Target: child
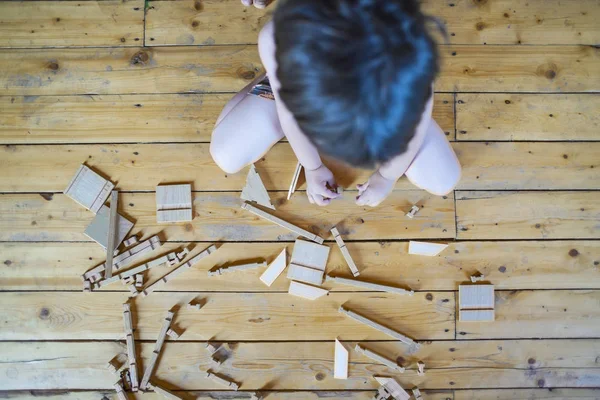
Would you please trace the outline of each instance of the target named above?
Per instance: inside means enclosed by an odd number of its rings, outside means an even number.
[[[273,20],[264,27],[259,36],[259,51],[268,79],[261,76],[247,86],[228,103],[217,120],[211,143],[211,156],[225,172],[233,173],[258,160],[285,135],[305,172],[308,199],[312,203],[325,206],[339,195],[330,189],[337,187],[332,173],[321,161],[319,152],[330,155],[353,166],[377,168],[366,183],[357,185],[356,205],[377,206],[390,194],[399,178],[404,174],[416,186],[436,195],[444,195],[453,190],[460,177],[460,165],[454,152],[437,123],[432,119],[433,81],[438,70],[436,46],[426,28],[427,17],[422,14],[417,0],[283,0],[275,11]]]

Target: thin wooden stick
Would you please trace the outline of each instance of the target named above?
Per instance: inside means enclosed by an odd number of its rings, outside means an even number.
[[[113,260],[116,244],[116,239],[118,235],[118,216],[117,212],[118,202],[118,191],[113,190],[111,194],[111,198],[109,220],[108,230],[107,247],[107,255],[105,265],[105,278],[112,278],[112,270]]]
[[[405,373],[405,368],[398,365],[393,361],[383,356],[361,346],[358,343],[355,347],[355,351],[366,356],[371,359],[378,362],[383,364],[392,369],[401,373]]]
[[[123,311],[124,325],[126,337],[127,350],[128,354],[129,370],[131,382],[131,388],[133,392],[137,392],[139,388],[138,384],[139,378],[138,380],[136,357],[134,336],[133,335],[133,328],[132,319],[131,308],[129,303],[123,303]]]
[[[152,356],[150,361],[144,373],[140,386],[141,390],[147,390],[149,382],[153,375],[156,365],[159,356],[167,334],[174,316],[174,312],[169,310],[166,316],[158,336]]]
[[[333,277],[326,275],[326,281],[336,282],[342,284],[368,289],[393,293],[412,296],[414,295],[414,291],[410,291],[400,288],[392,287],[363,281],[344,278],[338,277]]]

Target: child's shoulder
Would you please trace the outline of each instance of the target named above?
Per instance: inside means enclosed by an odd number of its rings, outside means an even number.
[[[268,75],[273,75],[276,67],[275,54],[274,26],[271,20],[262,28],[259,34],[258,41],[258,48],[260,57],[263,64],[266,70]]]

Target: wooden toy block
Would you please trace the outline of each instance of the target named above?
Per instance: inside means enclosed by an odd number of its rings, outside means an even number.
[[[345,244],[345,243],[341,237],[339,232],[335,226],[331,231],[337,244],[341,251],[344,258],[352,273],[355,278],[360,275],[359,271],[350,254]]]
[[[123,359],[125,355],[121,353],[119,354],[118,354],[109,361],[106,366],[109,371],[114,374],[118,376],[120,371],[121,371],[126,364],[128,364],[128,360],[127,359],[123,360]]]
[[[167,335],[173,339],[176,340],[180,337],[181,334],[170,328],[167,332]]]
[[[221,385],[229,387],[235,390],[236,392],[239,388],[239,385],[236,383],[232,381],[227,380],[215,374],[210,370],[208,370],[207,373],[206,377]]]
[[[117,396],[119,400],[128,400],[129,398],[124,390],[122,386],[118,381],[117,383],[115,383],[113,387],[114,387],[117,393]]]
[[[132,320],[131,307],[129,303],[123,303],[123,310],[124,328],[126,336],[127,351],[129,364],[129,369],[131,381],[132,391],[137,393],[138,389],[138,378],[135,345],[133,334],[133,327]]]
[[[340,306],[339,311],[340,312],[359,322],[369,326],[398,340],[416,349],[420,346],[412,339],[393,330],[380,324],[352,311]]]
[[[295,296],[305,298],[305,299],[314,300],[323,296],[327,295],[330,291],[324,289],[304,284],[296,281],[291,281],[289,288],[288,293]]]
[[[413,396],[415,397],[415,400],[422,400],[422,396],[420,390],[417,388],[413,388],[415,389],[412,389]]]
[[[394,378],[384,377],[379,377],[375,376],[374,378],[383,386],[379,390],[388,397],[384,397],[386,400],[390,397],[400,400],[409,400],[410,396],[400,385]],[[380,390],[383,388],[385,390]]]
[[[190,252],[190,251],[189,247],[184,247],[184,248],[181,252],[177,253],[177,258],[179,261],[183,261],[183,260]]]
[[[101,208],[115,186],[109,181],[103,178],[88,167],[82,164],[79,168],[67,187],[63,193],[84,207],[95,213]]]
[[[84,280],[83,283],[83,292],[91,292],[92,288],[91,282],[87,280]]]
[[[134,245],[139,243],[139,240],[137,236],[135,235],[125,239],[122,244],[126,248],[128,248]]]
[[[348,369],[349,353],[345,346],[336,338],[335,342],[334,361],[334,379],[348,379]]]
[[[449,246],[446,244],[430,243],[426,242],[410,241],[409,244],[409,248],[408,253],[412,255],[435,256]]]
[[[197,255],[186,262],[182,264],[167,274],[160,278],[144,289],[141,293],[144,297],[148,295],[161,286],[177,276],[190,268],[202,260],[202,259],[216,251],[217,249],[215,245],[212,245]]]
[[[291,257],[291,263],[318,270],[325,271],[330,249],[330,247],[302,240],[296,240],[294,246]]]
[[[360,354],[362,354],[371,359],[382,364],[383,364],[389,368],[401,373],[405,373],[405,368],[398,365],[393,361],[381,355],[363,347],[358,344],[355,347],[355,351]]]
[[[290,187],[288,191],[287,200],[290,200],[293,193],[295,192],[297,184],[300,174],[302,170],[302,165],[298,162],[291,182]]]
[[[211,355],[215,353],[219,350],[221,346],[216,346],[208,342],[207,342],[205,346],[208,352],[209,351]]]
[[[323,280],[323,271],[291,263],[290,264],[288,269],[287,278],[291,280],[299,281],[315,285],[321,285]]]
[[[421,361],[418,361],[417,363],[418,373],[417,371],[418,376],[424,376],[425,374],[424,367],[425,369],[425,363]]]
[[[127,276],[121,280],[123,284],[129,286],[135,284],[135,278],[132,276]]]
[[[157,361],[163,346],[167,333],[170,328],[171,323],[175,313],[169,310],[166,316],[158,336],[155,346],[154,350],[149,363],[144,373],[140,386],[141,390],[147,390],[148,384],[150,380],[151,380],[155,370]]]
[[[363,281],[344,278],[338,277],[332,277],[327,275],[325,278],[326,281],[335,282],[341,284],[353,286],[377,291],[381,291],[398,294],[405,295],[414,296],[414,291],[410,291],[400,288],[392,287]]]
[[[91,283],[95,283],[101,280],[102,280],[102,276],[99,272],[98,274],[93,274],[95,275],[90,276],[89,280]]]
[[[248,201],[255,202],[265,207],[275,210],[275,208],[271,202],[268,192],[265,187],[254,165],[252,164],[247,175],[246,184],[242,191],[241,196],[242,199]]]
[[[156,201],[157,223],[180,222],[193,221],[192,210],[191,184],[180,184],[178,185],[162,185],[156,187]]]
[[[411,208],[411,209],[406,215],[408,218],[413,219],[416,214],[417,214],[420,209],[418,206],[414,205]]]
[[[168,390],[156,385],[156,384],[152,382],[148,384],[148,388],[152,390],[156,393],[159,394],[165,398],[169,400],[183,400],[183,398],[176,395],[172,392]]]
[[[109,278],[112,277],[113,267],[112,269],[114,253],[118,247],[118,244],[115,245],[117,232],[117,223],[118,195],[118,191],[113,190],[111,194],[111,200],[109,212],[109,217],[107,237],[107,255],[105,265],[105,274],[105,278]]]
[[[478,285],[459,285],[459,310],[468,309],[494,309],[495,298],[494,293],[494,285]]]
[[[260,279],[266,286],[271,286],[274,282],[287,266],[287,251],[285,247],[281,252],[275,259],[267,268],[260,277]]]
[[[250,400],[263,400],[264,398],[259,393],[255,392],[253,393],[251,393],[251,397]]]
[[[109,207],[103,205],[99,210],[92,222],[86,227],[84,234],[96,242],[105,249],[107,249],[108,243],[109,223],[110,211]],[[118,234],[115,241],[115,247],[113,251],[117,248],[124,238],[132,228],[134,223],[117,213],[118,217]]]
[[[324,242],[324,239],[314,234],[296,226],[287,222],[252,205],[246,202],[240,207],[245,210],[246,210],[261,218],[278,225],[300,236],[306,237],[308,239],[321,244]]]
[[[475,283],[486,280],[484,275],[479,275],[477,276],[471,276],[470,279],[472,283]]]
[[[199,310],[203,307],[202,306],[201,302],[195,299],[194,299],[187,304],[187,309],[192,309]]]
[[[212,271],[208,271],[208,276],[216,276],[226,274],[226,273],[237,272],[245,270],[258,268],[262,267],[266,267],[267,265],[266,261],[262,261],[264,262],[251,263],[236,265],[231,266],[222,268]]]
[[[459,311],[459,321],[464,322],[491,322],[495,320],[495,310],[491,309],[473,310],[464,309]]]
[[[141,273],[135,275],[135,284],[136,288],[140,288],[143,287],[143,274]]]

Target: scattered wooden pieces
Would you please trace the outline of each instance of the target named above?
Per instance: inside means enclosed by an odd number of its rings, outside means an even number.
[[[337,244],[341,251],[344,258],[352,273],[355,278],[360,275],[359,271],[350,254],[345,244],[345,243],[341,237],[339,232],[335,226],[331,231]]]
[[[407,218],[413,219],[416,214],[417,214],[420,209],[418,206],[414,205],[411,208],[411,209],[406,215]]]
[[[167,330],[167,335],[173,339],[176,340],[181,336],[181,334],[171,328]]]
[[[357,280],[338,277],[332,277],[326,274],[325,280],[342,284],[374,290],[378,291],[382,291],[392,293],[413,296],[415,291],[410,290],[410,291],[400,288],[393,287]]]
[[[191,184],[178,184],[176,185],[161,185],[156,187],[156,199],[157,221],[159,223],[180,222],[193,221],[192,210]]]
[[[129,364],[129,370],[130,374],[132,391],[137,392],[139,387],[138,386],[138,375],[136,357],[135,345],[133,333],[133,325],[132,320],[131,307],[129,303],[124,303],[123,308],[124,328],[126,336],[127,351]]]
[[[290,264],[288,269],[287,278],[291,280],[299,281],[315,285],[321,285],[323,280],[323,271],[291,263]]]
[[[207,373],[206,377],[221,385],[229,387],[235,390],[236,392],[239,388],[239,385],[236,383],[223,378],[215,374],[210,370],[209,370],[205,372]]]
[[[483,274],[476,276],[475,275],[470,277],[471,282],[474,283],[475,283],[486,280],[485,279],[485,277]]]
[[[140,386],[141,390],[147,390],[150,379],[151,380],[155,370],[157,361],[163,346],[167,333],[170,328],[171,323],[174,316],[174,312],[169,310],[166,316],[162,326],[157,339],[154,350],[149,363],[144,373]]]
[[[291,281],[289,288],[288,293],[295,296],[305,298],[305,299],[314,300],[326,295],[330,292],[328,290],[304,284],[296,281]]]
[[[102,207],[114,187],[111,182],[103,178],[88,167],[82,164],[79,168],[67,187],[63,193],[87,209],[95,213]]]
[[[123,243],[122,243],[125,248],[128,248],[134,245],[139,243],[139,240],[136,234],[124,240]]]
[[[149,383],[148,383],[147,387],[167,399],[172,400],[183,400],[183,398],[176,395],[172,392],[157,385],[153,382]]]
[[[477,285],[459,285],[459,320],[462,322],[489,322],[495,320],[495,300],[494,285],[481,284]]]
[[[418,371],[417,372],[418,376],[424,376],[425,374],[424,367],[425,369],[425,363],[421,361],[418,361],[417,364]]]
[[[369,326],[396,339],[397,339],[410,346],[418,349],[419,345],[412,339],[393,330],[380,324],[352,311],[340,306],[339,311],[340,312],[359,322]]]
[[[297,184],[300,174],[302,170],[302,165],[298,162],[294,173],[290,187],[288,191],[287,200],[290,200],[293,193],[295,192]]]
[[[295,242],[291,257],[291,263],[318,270],[325,271],[330,250],[329,246],[313,243],[297,239]]]
[[[275,210],[275,208],[271,202],[268,192],[265,187],[253,163],[249,169],[246,181],[246,184],[242,191],[241,196],[242,199],[248,201],[255,202],[265,207]]]
[[[464,309],[459,311],[459,321],[464,322],[491,322],[495,320],[495,309],[479,310],[470,310]]]
[[[119,382],[116,382],[114,385],[115,391],[116,389],[118,399],[121,400],[128,400],[129,398],[124,390],[122,386]]]
[[[112,277],[113,268],[112,267],[113,263],[113,259],[115,251],[118,247],[118,244],[115,245],[117,232],[117,220],[118,198],[118,191],[113,190],[111,194],[111,199],[109,213],[109,217],[107,237],[107,255],[105,265],[108,267],[105,267],[105,278],[109,278]]]
[[[263,267],[267,266],[266,260],[262,262],[259,262],[235,265],[218,269],[213,271],[208,271],[208,276],[216,276],[221,275],[227,273],[235,272]]]
[[[287,251],[285,247],[281,252],[263,273],[260,277],[260,280],[266,285],[270,287],[277,278],[283,271],[286,267],[287,263]]]
[[[401,373],[405,373],[405,369],[393,361],[381,355],[363,347],[358,344],[355,347],[355,351],[360,354],[362,354],[371,359],[382,364],[383,364],[389,368]]]
[[[412,389],[413,396],[415,397],[415,400],[421,400],[423,399],[421,393],[419,389],[415,387],[416,388]]]
[[[409,248],[408,253],[412,255],[435,256],[449,246],[446,244],[433,243],[414,241],[409,241]]]
[[[334,361],[334,379],[348,379],[348,369],[349,353],[345,346],[336,338],[335,342]]]
[[[163,284],[174,278],[180,274],[187,270],[196,264],[204,258],[217,250],[216,245],[212,245],[191,259],[186,262],[182,264],[147,287],[141,292],[142,296],[147,296]]]
[[[85,229],[84,234],[96,242],[106,250],[108,246],[108,235],[110,226],[110,209],[106,206],[103,205],[98,211],[95,217]],[[112,250],[116,249],[128,233],[132,228],[134,224],[121,215],[117,213],[118,217],[118,229],[115,242],[115,248]]]
[[[324,239],[314,234],[287,222],[254,206],[246,202],[240,207],[268,221],[276,224],[294,233],[307,238],[311,240],[320,244],[324,243]]]
[[[396,400],[409,400],[410,396],[399,384],[395,379],[392,378],[376,377],[375,378],[382,386],[379,388],[374,400],[387,400],[391,397]]]

